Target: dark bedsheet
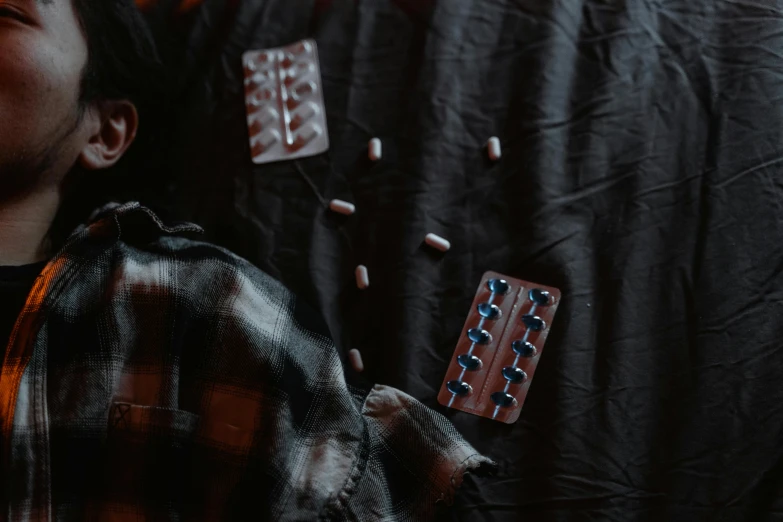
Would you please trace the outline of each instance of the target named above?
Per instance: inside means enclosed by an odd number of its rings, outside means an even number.
[[[238,251],[321,309],[341,350],[357,347],[364,353],[367,379],[396,386],[446,414],[475,446],[501,463],[496,478],[470,478],[445,520],[605,521],[783,520],[783,390],[781,384],[783,333],[783,108],[783,6],[775,1],[651,0],[542,1],[538,0],[364,0],[358,1],[208,0],[175,17],[172,2],[163,2],[149,13],[178,81],[179,111],[170,157],[178,213],[206,226],[211,240]],[[435,398],[480,276],[488,269],[562,288],[564,298],[520,420],[511,427],[440,407]],[[324,156],[263,166],[250,163],[245,124],[240,57],[244,50],[282,45],[304,37],[317,39],[325,83],[331,150]],[[356,202],[359,214],[347,220],[324,210],[334,196]],[[421,244],[427,231],[450,238],[453,250],[437,256]],[[364,293],[355,288],[352,269],[361,262],[369,267],[373,286]],[[377,165],[366,160],[366,142],[375,135],[384,140],[384,160]],[[482,147],[492,134],[502,138],[504,158],[490,164]]]

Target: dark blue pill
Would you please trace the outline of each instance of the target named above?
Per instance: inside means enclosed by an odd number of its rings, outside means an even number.
[[[482,364],[482,360],[473,355],[464,354],[457,357],[457,361],[461,367],[468,371],[474,371],[480,368]]]
[[[501,316],[501,311],[499,307],[493,304],[487,303],[482,303],[478,305],[478,311],[481,316],[491,320],[494,320]]]
[[[545,323],[540,317],[527,314],[522,317],[522,321],[525,325],[527,329],[535,331],[539,331],[545,329]]]
[[[464,396],[468,395],[471,391],[471,387],[467,383],[460,381],[455,380],[447,382],[447,389],[453,394],[459,396]]]
[[[468,336],[471,341],[477,344],[488,344],[491,340],[491,335],[485,330],[477,328],[472,328],[468,330]]]
[[[507,281],[500,279],[490,279],[487,283],[489,288],[493,293],[500,294],[505,294],[509,291],[510,287]]]
[[[520,340],[516,340],[512,342],[512,349],[515,353],[521,357],[529,358],[535,356],[537,352],[535,346],[531,343],[526,341]]]
[[[535,288],[530,290],[529,295],[529,299],[537,305],[540,306],[548,306],[550,302],[550,293],[545,290]]]
[[[510,407],[516,403],[514,397],[507,393],[503,392],[496,392],[491,395],[491,399],[497,406],[504,407]]]
[[[503,368],[502,373],[506,380],[513,384],[519,384],[523,382],[528,378],[525,372],[518,368],[509,366]]]

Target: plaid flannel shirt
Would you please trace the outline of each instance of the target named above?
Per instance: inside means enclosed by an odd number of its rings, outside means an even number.
[[[319,321],[280,284],[244,260],[222,248],[184,237],[202,229],[190,223],[167,227],[151,211],[134,202],[109,206],[74,233],[37,279],[7,345],[0,377],[0,421],[2,425],[2,518],[9,520],[394,520],[427,520],[439,499],[448,502],[466,470],[491,461],[476,453],[445,418],[398,390],[378,385],[364,395],[346,385],[341,360],[328,337],[319,332]]]

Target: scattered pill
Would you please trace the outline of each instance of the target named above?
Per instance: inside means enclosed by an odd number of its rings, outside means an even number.
[[[426,244],[442,252],[447,252],[452,247],[449,241],[435,234],[429,233],[425,238]]]
[[[354,214],[356,209],[354,205],[348,202],[341,200],[335,199],[330,202],[330,209],[334,212],[345,215],[349,216]]]
[[[500,142],[498,138],[493,136],[488,140],[487,145],[489,156],[494,162],[500,159],[502,155]]]
[[[369,159],[373,161],[379,161],[382,157],[382,143],[380,139],[376,138],[372,138],[368,145],[368,153]]]
[[[369,287],[370,283],[369,278],[367,267],[363,265],[359,265],[356,269],[355,276],[356,274],[356,279],[357,287],[363,290]]]
[[[356,349],[351,349],[348,354],[350,362],[352,366],[355,371],[360,373],[364,371],[364,366],[362,357],[360,351]]]

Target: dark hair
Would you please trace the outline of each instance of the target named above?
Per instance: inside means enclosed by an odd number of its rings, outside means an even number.
[[[52,249],[58,250],[75,227],[87,220],[92,210],[110,201],[142,200],[153,192],[149,182],[157,179],[152,170],[163,166],[162,153],[163,126],[168,105],[166,74],[149,27],[132,0],[72,0],[76,13],[86,37],[88,49],[88,62],[83,72],[81,90],[79,94],[79,109],[83,112],[90,104],[104,100],[128,100],[134,104],[139,114],[140,123],[136,139],[124,156],[113,168],[98,172],[87,172],[76,165],[66,177],[62,204],[49,235]]]

